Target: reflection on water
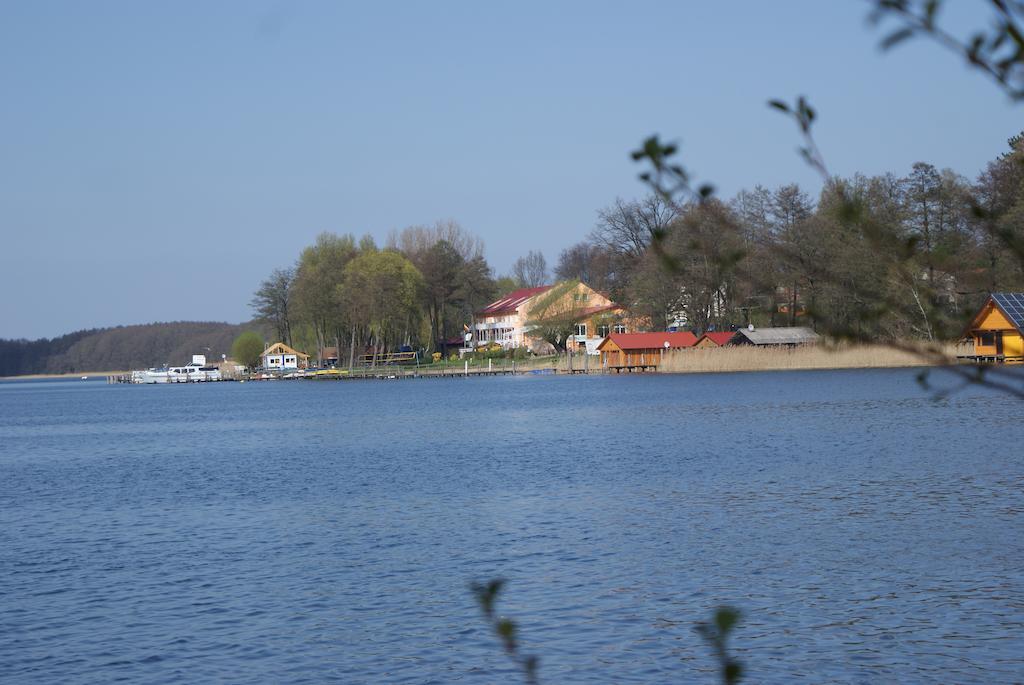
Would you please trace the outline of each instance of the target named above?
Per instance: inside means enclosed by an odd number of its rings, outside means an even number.
[[[1002,682],[1024,680],[1024,454],[1020,404],[976,389],[937,403],[918,388],[912,371],[847,371],[670,377],[550,377],[388,382],[227,384],[143,388],[78,382],[0,383],[0,682],[317,682],[514,683],[516,674],[481,620],[466,583],[501,576],[510,580],[500,607],[523,625],[526,652],[540,654],[543,683],[713,682],[714,662],[691,626],[719,604],[732,603],[746,615],[733,640],[752,682]]]

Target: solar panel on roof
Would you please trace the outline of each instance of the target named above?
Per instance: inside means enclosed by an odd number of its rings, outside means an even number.
[[[1024,327],[1024,293],[995,293],[991,296],[996,303],[1010,319],[1013,324],[1019,328]]]

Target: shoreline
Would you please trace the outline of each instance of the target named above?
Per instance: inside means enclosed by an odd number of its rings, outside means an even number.
[[[937,368],[963,365],[956,358],[954,350],[947,348],[941,356],[921,351],[917,352],[880,345],[840,346],[835,347],[815,346],[785,349],[776,348],[764,349],[737,347],[678,350],[665,355],[656,368],[642,373],[665,374],[694,374],[775,371],[910,368]],[[0,382],[9,381],[79,379],[85,376],[90,380],[130,374],[130,371],[117,370],[67,373],[33,374],[0,377]],[[561,356],[524,360],[517,363],[517,374],[551,368],[560,375],[570,373],[567,357]],[[590,358],[585,372],[583,359],[578,356],[573,360],[574,374],[589,375],[612,374],[602,368],[598,358]],[[461,375],[462,364],[454,361],[446,369],[450,375]],[[486,363],[470,364],[470,376],[486,367]],[[441,365],[430,365],[419,368],[424,371],[440,369]],[[408,373],[411,368],[393,368],[400,374]],[[507,364],[494,363],[496,372]],[[380,367],[377,372],[385,373],[389,367]]]
[[[88,371],[82,372],[55,374],[31,374],[12,376],[0,376],[0,382],[6,381],[29,380],[46,380],[69,379],[80,379],[84,376],[91,380],[98,377],[104,379],[108,376],[130,374],[130,371]]]

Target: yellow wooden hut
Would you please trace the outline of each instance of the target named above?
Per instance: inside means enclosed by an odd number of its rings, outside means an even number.
[[[974,357],[979,361],[1018,363],[1024,362],[1024,293],[993,293],[970,323],[964,337],[972,340],[974,347]]]

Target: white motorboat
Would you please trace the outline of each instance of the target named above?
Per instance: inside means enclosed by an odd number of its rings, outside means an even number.
[[[181,366],[154,367],[143,371],[134,371],[132,375],[132,383],[143,384],[204,382],[221,381],[222,377],[219,367],[212,365],[206,365],[206,359],[204,355],[194,355],[191,363]]]

